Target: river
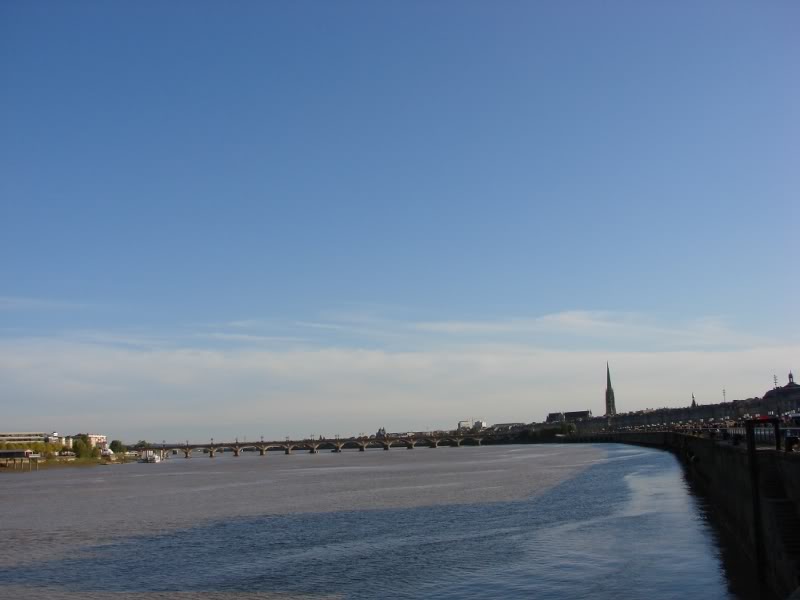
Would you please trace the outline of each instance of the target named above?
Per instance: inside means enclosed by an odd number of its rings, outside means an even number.
[[[313,598],[562,599],[676,598],[731,599],[745,596],[726,573],[722,549],[701,502],[692,492],[676,459],[667,452],[619,445],[522,445],[331,453],[257,456],[173,457],[161,463],[59,469],[0,475],[0,598],[162,598],[227,600]]]

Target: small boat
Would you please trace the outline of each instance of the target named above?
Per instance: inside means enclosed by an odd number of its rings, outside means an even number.
[[[139,463],[156,463],[161,462],[161,456],[153,451],[143,451],[140,456],[138,460]]]

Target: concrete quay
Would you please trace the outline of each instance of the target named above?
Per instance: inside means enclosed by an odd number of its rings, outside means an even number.
[[[673,452],[682,462],[688,475],[707,499],[744,554],[756,564],[761,582],[767,586],[780,598],[800,598],[800,453],[759,448],[754,454],[755,463],[743,445],[671,431],[619,432],[577,434],[558,441],[582,443],[625,443],[663,449]]]

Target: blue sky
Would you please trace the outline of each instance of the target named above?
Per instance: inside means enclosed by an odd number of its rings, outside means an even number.
[[[441,426],[472,416],[495,422],[542,419],[548,410],[587,408],[602,412],[605,360],[611,361],[620,409],[684,404],[690,395],[716,402],[727,385],[729,398],[761,395],[775,374],[798,368],[797,279],[800,155],[799,7],[793,2],[612,3],[364,2],[5,3],[0,6],[0,394],[4,428],[101,429],[119,437],[298,434]],[[156,421],[139,416],[143,407],[156,410]]]

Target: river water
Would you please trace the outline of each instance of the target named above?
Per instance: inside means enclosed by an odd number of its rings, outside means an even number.
[[[161,598],[229,600],[311,598],[561,599],[700,598],[707,600],[738,598],[723,565],[722,552],[700,501],[691,492],[674,457],[666,452],[619,445],[524,445],[306,454],[282,454],[173,458],[161,463],[63,469],[0,475],[0,598]]]

